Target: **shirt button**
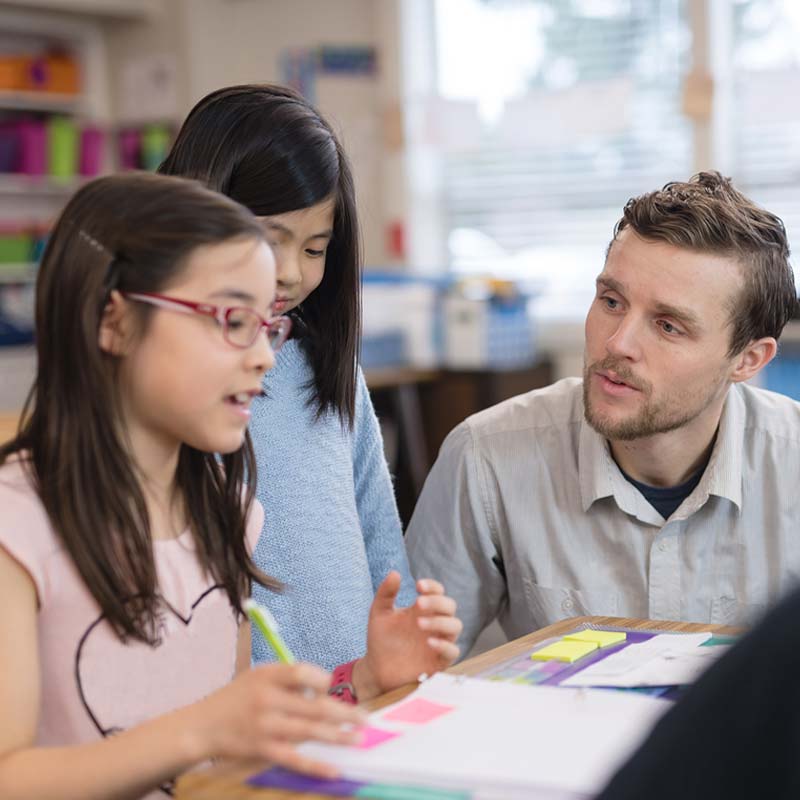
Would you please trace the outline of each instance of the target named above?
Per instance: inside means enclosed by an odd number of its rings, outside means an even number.
[[[667,550],[669,546],[667,541],[661,541],[659,544],[659,550],[663,552]]]
[[[574,606],[572,599],[567,598],[562,601],[562,609],[565,611],[571,611]]]

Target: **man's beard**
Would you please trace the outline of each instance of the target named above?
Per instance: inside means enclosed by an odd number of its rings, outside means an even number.
[[[669,432],[682,427],[692,421],[707,406],[707,402],[703,403],[699,409],[687,409],[686,404],[674,403],[678,408],[670,409],[669,396],[660,402],[652,400],[653,386],[638,378],[620,361],[610,356],[602,360],[584,368],[583,393],[585,419],[589,425],[601,435],[610,440],[629,441]],[[644,402],[640,410],[626,419],[614,421],[600,415],[592,406],[589,388],[591,377],[596,370],[613,372],[624,382],[641,391]]]

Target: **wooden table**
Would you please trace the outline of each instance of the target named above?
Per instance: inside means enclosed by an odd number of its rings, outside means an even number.
[[[741,629],[728,626],[612,617],[585,616],[571,618],[539,630],[454,666],[448,672],[455,674],[475,675],[495,665],[527,652],[532,646],[545,639],[564,635],[584,623],[588,623],[603,627],[621,627],[637,629],[688,632],[700,632],[709,631],[722,634],[741,634]],[[176,800],[292,800],[301,797],[310,800],[330,800],[324,796],[310,793],[299,793],[270,789],[255,789],[244,784],[245,779],[264,768],[263,764],[251,764],[244,766],[217,767],[188,774],[178,780],[175,795]],[[417,684],[412,684],[388,693],[364,705],[371,711],[398,701],[415,689]]]

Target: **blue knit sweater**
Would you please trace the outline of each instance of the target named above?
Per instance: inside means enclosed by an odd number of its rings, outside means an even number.
[[[265,522],[254,558],[260,568],[286,585],[282,594],[254,586],[254,598],[269,608],[280,625],[281,634],[296,658],[330,668],[362,656],[365,652],[368,614],[375,590],[391,569],[399,570],[403,578],[398,605],[409,605],[416,596],[405,552],[400,523],[378,425],[361,370],[358,374],[354,428],[342,427],[338,415],[329,413],[315,421],[315,406],[308,406],[309,390],[305,388],[313,379],[312,369],[296,340],[289,340],[279,352],[273,369],[267,374],[263,385],[268,396],[254,401],[250,426],[257,459],[257,496],[265,510]],[[252,662],[274,661],[274,656],[257,632],[252,639]]]

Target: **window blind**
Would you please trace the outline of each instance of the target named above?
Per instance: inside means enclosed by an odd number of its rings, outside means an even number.
[[[451,252],[452,268],[480,269],[490,244],[518,257],[514,262],[520,272],[553,271],[561,254],[566,262],[582,261],[595,252],[590,268],[595,271],[626,198],[659,187],[668,180],[685,179],[692,173],[692,130],[680,111],[682,78],[689,58],[689,33],[680,0],[657,0],[569,2],[562,0],[477,0],[486,28],[480,48],[457,47],[442,26],[458,26],[461,18],[449,13],[452,0],[437,0],[438,60],[452,74],[458,59],[484,60],[509,56],[498,48],[531,47],[538,57],[529,58],[521,86],[513,96],[507,96],[492,119],[481,119],[470,137],[461,129],[442,139],[445,218],[453,243],[455,232],[479,234],[463,241],[488,243],[485,252],[480,247]],[[439,88],[447,114],[447,101],[485,103],[492,86],[476,91],[474,97],[457,96],[443,79]],[[528,37],[517,34],[497,43],[491,37],[524,25]],[[462,16],[465,0],[459,0]]]

